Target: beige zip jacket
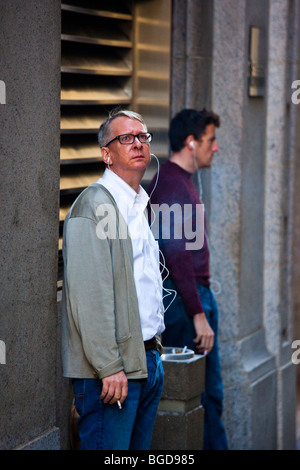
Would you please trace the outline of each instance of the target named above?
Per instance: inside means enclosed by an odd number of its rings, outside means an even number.
[[[107,189],[96,182],[82,192],[76,200],[67,215],[64,224],[63,252],[64,266],[62,329],[62,344],[63,376],[73,378],[103,378],[123,370],[129,378],[147,378],[147,364],[140,322],[138,303],[133,274],[133,261],[132,246],[126,224],[112,196]]]

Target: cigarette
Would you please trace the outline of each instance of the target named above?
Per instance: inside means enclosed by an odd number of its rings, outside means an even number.
[[[120,410],[122,409],[122,406],[119,400],[118,399],[117,403]]]

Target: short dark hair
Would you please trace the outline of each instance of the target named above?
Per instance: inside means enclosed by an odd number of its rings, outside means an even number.
[[[175,115],[171,121],[169,131],[169,137],[171,149],[174,152],[180,151],[184,147],[186,138],[191,134],[198,141],[205,132],[206,128],[209,124],[213,124],[217,127],[220,127],[220,119],[218,115],[211,111],[209,111],[204,108],[200,111],[193,109],[184,109]]]

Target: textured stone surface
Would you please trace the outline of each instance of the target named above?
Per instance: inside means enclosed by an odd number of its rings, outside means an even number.
[[[182,361],[163,361],[163,363],[165,374],[165,379],[162,397],[163,399],[176,400],[182,400],[187,401],[198,396],[204,391],[205,381],[205,357],[196,355],[195,354],[194,358]]]
[[[203,437],[204,409],[200,406],[187,413],[165,412],[159,411],[157,417],[154,430],[151,449],[153,450],[202,450],[203,446]]]
[[[287,38],[289,27],[287,20],[287,3],[276,0],[270,2],[241,0],[236,2],[225,1],[214,1],[213,109],[221,115],[222,126],[218,133],[220,153],[214,157],[211,173],[210,232],[212,260],[212,276],[221,283],[222,291],[217,298],[220,311],[220,347],[225,399],[224,404],[224,421],[229,435],[229,444],[232,449],[271,448],[281,448],[287,423],[283,417],[283,395],[278,393],[282,388],[282,375],[279,367],[286,367],[290,360],[287,353],[288,348],[283,342],[288,340],[287,326],[290,322],[285,290],[290,288],[287,283],[283,288],[284,274],[288,268],[286,254],[283,249],[287,241],[283,223],[284,168],[283,161],[283,152],[286,147],[286,127],[288,123],[286,112],[285,96],[287,61]],[[264,98],[248,98],[248,51],[249,29],[252,24],[263,29],[266,41],[264,46],[266,87]],[[267,406],[263,407],[259,390],[269,397]],[[295,408],[291,392],[290,410]]]
[[[60,432],[58,428],[53,428],[32,440],[28,442],[24,445],[21,445],[13,450],[60,450]]]
[[[1,105],[0,111],[1,219],[0,249],[1,315],[1,338],[6,344],[6,366],[1,366],[0,383],[1,416],[0,441],[0,449],[10,449],[29,441],[56,425],[55,377],[57,332],[56,327],[56,287],[59,189],[60,63],[60,1],[47,0],[43,2],[13,0],[10,2],[1,2],[1,52],[0,61],[1,79],[5,82],[7,94],[6,105]]]
[[[207,24],[212,24],[213,20],[213,11],[212,2],[205,0],[198,1],[188,0],[181,1],[175,0],[173,3],[173,27],[172,50],[172,76],[171,99],[171,114],[173,115],[184,107],[201,108],[205,107],[210,108],[211,102],[211,80],[212,58],[212,28],[207,28]]]
[[[201,396],[204,390],[205,382],[205,356],[194,355],[193,359],[173,361],[163,361],[165,376],[161,402],[160,403],[153,434],[152,445],[152,450],[201,450],[203,445],[203,428],[204,410],[201,404]]]

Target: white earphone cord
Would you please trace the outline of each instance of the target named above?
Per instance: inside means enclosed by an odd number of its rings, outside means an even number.
[[[150,194],[149,199],[149,203],[151,211],[154,217],[152,223],[151,221],[150,230],[155,220],[156,215],[154,210],[150,202],[151,197],[157,185],[159,176],[159,161],[158,157],[154,154],[152,152],[151,156],[152,156],[156,159],[157,165],[157,174],[154,186]],[[162,284],[169,276],[169,271],[166,266],[165,263],[165,259],[163,254],[161,250],[158,248],[159,249],[159,253],[161,257],[163,262],[159,261],[160,266],[162,266],[161,277],[162,275]],[[162,300],[171,295],[174,294],[174,296],[170,303],[169,303],[167,307],[164,308],[165,313],[175,299],[177,295],[177,293],[175,290],[166,288],[167,287],[162,286],[163,291],[167,292],[163,296]],[[166,273],[164,277],[163,276],[164,271],[166,271]]]

